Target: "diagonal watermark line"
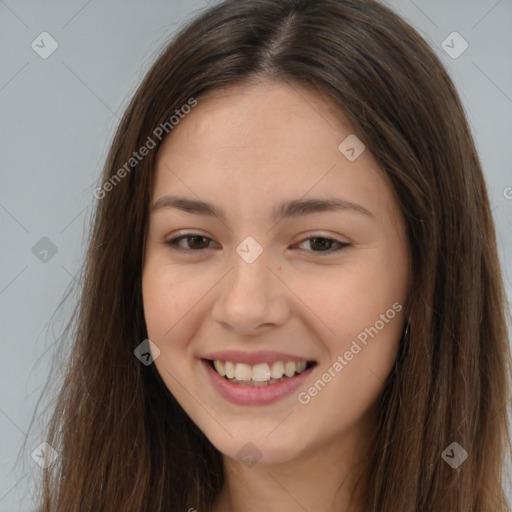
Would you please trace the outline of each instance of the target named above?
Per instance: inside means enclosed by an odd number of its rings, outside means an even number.
[[[0,290],[0,295],[19,277],[28,267],[28,265],[26,265],[9,283]]]
[[[301,509],[305,511],[306,512],[308,512],[306,508],[292,495],[291,495],[285,487],[273,476],[267,471],[265,472],[284,490],[290,497],[292,499],[297,503],[297,505],[301,507]]]
[[[473,65],[478,68],[483,75],[487,77],[487,79],[504,95],[512,104],[512,99],[500,88],[497,83],[493,81],[491,77],[490,77],[473,61],[472,60]]]
[[[30,233],[29,232],[8,210],[1,204],[0,203],[0,207],[16,222],[26,233]]]
[[[381,383],[382,384],[384,385],[385,384],[380,377],[376,374],[375,373],[371,368],[368,368],[368,369]]]
[[[2,413],[17,429],[25,436],[23,437],[27,437],[27,434],[11,419],[0,407],[0,413]]]
[[[61,28],[62,29],[63,29],[84,10],[86,6],[90,4],[92,0],[88,0],[86,4],[69,19]]]
[[[22,24],[28,29],[29,27],[11,8],[6,4],[4,0],[0,0],[0,3],[4,5]]]
[[[305,197],[314,187],[318,185],[318,183],[324,179],[336,166],[336,164],[334,164],[323,176],[318,179],[316,183],[311,186],[300,198],[301,199]],[[283,219],[279,219],[267,232],[267,233],[276,227],[275,226]]]
[[[164,166],[182,183],[188,190],[200,200],[202,199],[183,181],[164,161]],[[230,227],[226,224],[220,219],[217,219],[222,222],[230,232],[233,232]]]
[[[226,272],[206,293],[181,317],[165,334],[164,336],[168,336],[166,335],[179,323],[185,318],[200,301],[226,276],[235,267],[231,267],[231,269]]]
[[[265,436],[266,438],[270,436],[287,418],[294,412],[294,408],[285,418],[278,423],[279,424]]]
[[[278,275],[273,272],[271,268],[266,265],[266,268],[271,272],[286,286],[288,290],[290,290],[301,303],[317,318],[321,321],[328,330],[334,335],[336,334],[318,315],[307,306],[294,291],[290,289]]]
[[[400,405],[400,407],[404,407],[405,406],[410,411],[412,410],[408,403],[403,401],[401,395],[399,395]],[[372,373],[377,380],[378,380],[384,387],[385,383],[371,368],[368,368],[368,371]]]
[[[83,85],[108,109],[119,121],[120,119],[116,113],[85,83],[66,63],[62,60],[61,61],[62,63]]]
[[[505,404],[499,408],[497,412],[494,412],[493,416],[491,417],[490,421],[493,422],[497,416],[504,411],[505,409],[506,413],[509,406],[512,402],[512,399],[505,402]]]
[[[430,21],[435,27],[439,29],[439,27],[432,18],[425,13],[413,0],[408,0],[415,6],[426,18],[430,20]]]
[[[169,376],[190,396],[212,419],[233,439],[233,435],[214,417],[196,398],[177,380],[164,366],[164,369]]]
[[[62,234],[77,218],[89,207],[87,206],[86,206],[76,215],[73,218],[60,232]]]
[[[0,89],[0,92],[15,78],[24,70],[27,65],[28,67],[29,62],[26,62],[24,66],[17,71]]]
[[[62,265],[61,266],[61,267],[77,284],[81,284],[80,283],[76,278],[76,276],[72,276],[74,275],[69,271]],[[80,270],[76,273],[78,274],[80,271]]]
[[[471,28],[472,29],[474,29],[479,23],[485,19],[488,15],[497,5],[501,3],[502,0],[498,0],[498,2],[485,13]]]
[[[4,500],[22,481],[29,475],[29,472],[28,472],[18,481],[1,497],[0,498],[0,502]]]

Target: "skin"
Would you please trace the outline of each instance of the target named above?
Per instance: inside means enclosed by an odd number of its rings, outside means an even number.
[[[232,510],[250,512],[345,510],[354,484],[357,464],[366,460],[367,446],[375,430],[376,402],[395,360],[403,327],[408,285],[409,259],[404,223],[392,190],[381,169],[368,150],[351,162],[337,148],[353,130],[342,115],[317,93],[295,85],[262,81],[255,84],[231,86],[198,98],[198,105],[176,126],[159,149],[151,206],[164,195],[175,194],[210,202],[225,210],[227,221],[165,207],[151,212],[144,256],[143,281],[144,309],[149,338],[161,351],[154,364],[169,390],[216,448],[223,454],[226,481],[213,512]],[[363,330],[374,325],[395,302],[403,307],[363,347],[308,404],[299,403],[297,392],[268,405],[236,405],[222,398],[213,387],[199,359],[210,351],[226,349],[250,351],[269,349],[297,355],[319,363],[299,391],[306,391],[347,351]],[[272,207],[283,200],[334,197],[352,201],[367,209],[372,216],[348,210],[317,212],[275,222],[269,217]],[[248,263],[235,252],[238,245],[251,235],[264,250],[254,262]],[[255,466],[248,466],[239,460],[236,453],[250,441],[262,456]],[[191,252],[180,254],[163,242],[184,234],[183,230],[207,239],[183,239],[178,245]],[[330,238],[350,245],[336,252],[337,243],[311,241],[311,237]],[[356,493],[353,510],[360,510],[363,493]]]

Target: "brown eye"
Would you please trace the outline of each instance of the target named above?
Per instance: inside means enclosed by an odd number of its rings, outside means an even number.
[[[164,242],[167,245],[176,251],[185,253],[200,252],[207,249],[212,239],[199,234],[191,234],[187,235],[182,235]],[[351,245],[347,243],[343,243],[331,238],[323,237],[311,237],[304,240],[300,245],[309,242],[310,248],[312,249],[304,249],[310,252],[331,254]],[[183,240],[187,241],[187,247],[180,245]]]
[[[330,254],[334,252],[338,251],[349,245],[348,243],[343,243],[338,241],[334,239],[323,237],[311,237],[304,240],[301,244],[308,242],[313,251],[309,252],[315,252],[326,253]],[[337,245],[337,248],[332,249],[333,245]]]
[[[202,247],[204,246],[204,241],[206,240],[210,240],[206,237],[193,235],[195,236],[185,237],[192,241],[192,243],[189,242],[189,246],[193,249],[203,249],[207,247],[209,243],[206,243],[206,247]]]
[[[174,250],[181,252],[199,252],[207,248],[211,239],[202,235],[193,234],[191,235],[183,235],[169,240],[163,243],[169,246]],[[184,240],[188,240],[187,244],[189,247],[184,247],[179,245],[179,243]]]
[[[313,242],[310,244],[312,248],[317,247],[321,251],[325,250],[325,249],[329,250],[332,246],[334,240],[325,238],[310,238],[312,239],[308,239]]]

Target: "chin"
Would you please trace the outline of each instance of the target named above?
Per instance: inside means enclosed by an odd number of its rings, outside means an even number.
[[[283,444],[283,440],[276,437],[271,440],[272,434],[268,438],[256,429],[254,435],[248,432],[243,436],[236,436],[233,438],[221,434],[222,439],[216,439],[208,436],[209,440],[224,456],[244,464],[248,467],[252,467],[257,464],[274,465],[283,464],[293,460],[300,456],[300,451],[296,443],[288,437],[287,442]]]

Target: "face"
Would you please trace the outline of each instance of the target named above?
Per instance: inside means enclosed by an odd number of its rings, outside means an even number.
[[[221,89],[198,99],[198,105],[176,126],[158,150],[144,258],[143,279],[143,303],[149,339],[160,351],[154,362],[163,381],[193,421],[225,456],[238,461],[248,456],[270,464],[291,461],[313,451],[328,450],[354,432],[368,428],[371,411],[395,360],[403,327],[409,263],[404,224],[390,185],[369,151],[360,147],[344,117],[315,92],[285,84],[263,82]],[[209,360],[218,360],[218,372]]]

